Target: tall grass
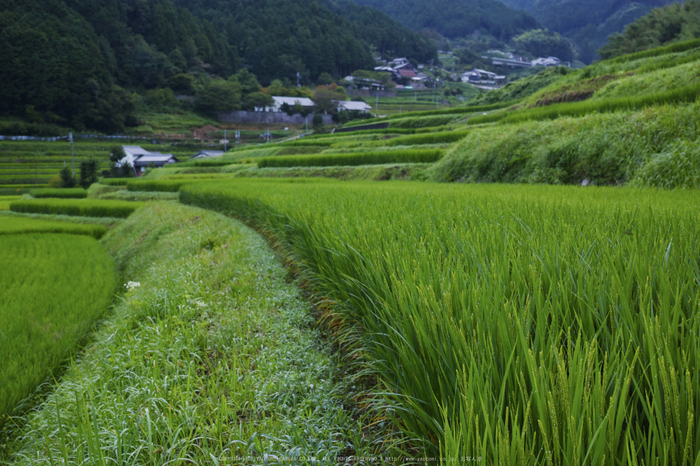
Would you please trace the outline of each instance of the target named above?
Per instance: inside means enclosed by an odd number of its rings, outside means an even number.
[[[114,263],[106,250],[94,238],[65,234],[0,234],[0,252],[2,256],[2,273],[0,277],[0,425],[56,368],[57,364],[64,361],[111,302],[116,283]],[[12,223],[13,218],[3,218],[1,228],[5,231],[8,220]],[[36,231],[31,228],[23,231]]]
[[[580,183],[585,179],[601,184],[619,184],[634,181],[638,186],[697,187],[690,180],[697,175],[698,153],[693,151],[700,133],[698,115],[700,104],[654,107],[638,111],[588,115],[580,118],[565,118],[549,121],[537,121],[473,129],[463,141],[455,145],[434,167],[432,179],[437,181],[563,183]],[[654,175],[654,171],[663,165],[663,174]]]
[[[57,214],[77,216],[98,217],[113,217],[124,218],[130,215],[143,204],[135,202],[85,199],[41,199],[39,200],[25,200],[13,201],[10,206],[11,211],[22,213]]]
[[[267,233],[302,267],[315,290],[325,298],[325,318],[355,359],[365,357],[366,367],[378,381],[376,400],[409,441],[404,448],[418,456],[439,456],[454,465],[476,456],[487,464],[688,464],[700,461],[700,443],[695,421],[700,415],[700,327],[699,197],[695,192],[665,192],[610,189],[402,184],[277,184],[236,181],[185,186],[180,200],[239,216]]]
[[[279,167],[309,167],[342,166],[373,165],[392,163],[430,163],[438,160],[442,157],[443,152],[439,150],[403,150],[399,151],[364,152],[341,154],[331,154],[300,156],[283,156],[264,158],[258,160],[258,168]]]

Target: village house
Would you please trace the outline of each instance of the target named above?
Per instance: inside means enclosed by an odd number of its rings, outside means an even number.
[[[357,111],[367,113],[371,111],[372,107],[364,102],[359,101],[334,101],[337,105],[338,111]]]
[[[506,76],[502,76],[495,73],[480,69],[474,69],[473,71],[467,72],[462,75],[462,82],[474,83],[475,84],[496,84],[505,83],[506,79]]]
[[[135,176],[142,176],[148,167],[161,168],[166,165],[179,162],[179,160],[171,154],[164,154],[157,152],[149,152],[139,146],[122,146],[125,154],[123,159],[114,165],[120,167],[127,165],[133,167]]]
[[[313,108],[315,105],[313,101],[309,98],[301,97],[295,97],[273,96],[272,98],[274,102],[272,106],[262,108],[260,107],[256,107],[256,111],[273,112],[283,112],[282,107],[285,103],[292,108],[296,103],[302,106],[302,107]]]
[[[190,156],[190,160],[201,159],[213,157],[219,157],[223,155],[225,151],[213,151],[201,150],[200,152],[191,157]]]

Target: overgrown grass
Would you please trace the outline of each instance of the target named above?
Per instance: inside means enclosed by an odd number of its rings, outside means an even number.
[[[4,424],[10,414],[30,402],[26,400],[39,385],[54,372],[58,364],[64,361],[111,302],[116,284],[114,262],[104,248],[96,240],[85,235],[87,230],[104,232],[104,227],[61,224],[57,229],[44,222],[23,219],[4,218],[0,224],[0,251],[3,265],[0,281],[0,427]],[[30,234],[35,231],[62,231],[77,232],[84,236],[65,234]]]
[[[6,460],[20,464],[49,464],[58,462],[89,464],[113,463],[123,465],[164,464],[241,464],[260,461],[270,464],[338,464],[338,457],[353,454],[364,457],[373,456],[368,447],[369,429],[352,419],[343,374],[336,371],[328,346],[313,329],[311,312],[274,254],[254,232],[223,216],[177,204],[152,204],[127,219],[103,240],[118,263],[125,282],[132,281],[114,313],[93,338],[94,342],[70,369],[40,409],[17,421],[27,423],[12,443],[8,443],[4,452]]]
[[[10,210],[21,213],[58,214],[77,216],[98,217],[113,217],[124,218],[130,215],[143,204],[134,202],[85,199],[76,200],[70,199],[42,199],[40,200],[23,200],[13,201],[10,206]]]
[[[100,178],[99,183],[104,185],[111,186],[126,186],[129,181],[134,179],[132,178]]]
[[[700,159],[695,149],[700,132],[698,116],[700,103],[674,107],[653,107],[639,111],[589,115],[579,118],[563,118],[551,121],[538,121],[473,129],[462,142],[457,144],[436,164],[431,177],[434,181],[499,182],[519,182],[564,184],[579,183],[585,179],[600,184],[618,184],[634,181],[637,185],[693,188],[698,186]],[[663,175],[653,173],[654,167],[660,169],[663,164]]]
[[[76,199],[87,198],[87,192],[84,188],[60,189],[42,188],[40,189],[33,189],[29,191],[30,195],[35,198],[59,198],[68,199],[72,198]]]
[[[264,158],[258,160],[257,164],[259,168],[280,167],[309,167],[342,166],[373,165],[396,163],[431,163],[440,159],[444,153],[439,150],[401,150],[399,151],[365,152],[342,154],[332,154],[297,156],[283,156]]]
[[[338,331],[338,341],[356,358],[365,357],[365,368],[378,379],[377,405],[410,440],[404,447],[413,456],[439,456],[458,463],[465,457],[480,457],[486,464],[684,464],[700,461],[695,421],[700,415],[700,346],[694,335],[700,331],[700,266],[697,253],[700,233],[698,193],[575,188],[353,183],[274,184],[244,180],[185,186],[180,201],[222,211],[244,219],[267,233],[303,267],[316,292],[328,299],[324,318]]]

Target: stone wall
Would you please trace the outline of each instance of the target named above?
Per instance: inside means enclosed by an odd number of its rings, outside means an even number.
[[[217,112],[219,122],[232,123],[247,123],[270,124],[304,125],[305,121],[304,117],[298,114],[290,116],[283,112],[259,112],[237,111],[229,112]],[[331,115],[323,114],[323,125],[332,125],[333,123]],[[307,116],[309,125],[311,127],[314,115]]]

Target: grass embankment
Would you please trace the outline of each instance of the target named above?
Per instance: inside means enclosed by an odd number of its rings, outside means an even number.
[[[523,182],[560,184],[579,183],[585,179],[601,184],[618,184],[630,182],[637,186],[649,186],[667,188],[700,188],[700,152],[697,141],[700,136],[700,127],[697,115],[700,110],[700,103],[674,107],[666,106],[649,108],[641,111],[589,115],[579,118],[563,118],[552,121],[539,121],[472,129],[465,139],[449,150],[444,158],[435,165],[430,178],[436,181],[497,182]]]
[[[66,231],[71,233],[92,234],[89,226],[63,224],[57,227],[47,222],[7,217],[0,220],[0,253],[2,257],[2,273],[0,277],[0,427],[14,410],[22,408],[19,403],[31,404],[27,397],[53,373],[59,363],[63,362],[111,303],[116,284],[114,262],[105,249],[94,238],[67,234],[26,234],[39,231],[43,233]],[[103,227],[91,227],[92,232],[99,230],[105,231]]]
[[[113,217],[124,218],[130,215],[143,204],[134,202],[107,200],[81,199],[76,200],[72,199],[42,199],[38,200],[23,200],[13,201],[10,206],[10,211],[21,213],[58,214],[77,216],[98,217]]]
[[[170,203],[156,203],[141,209],[102,239],[116,260],[125,280],[133,282],[111,317],[93,337],[94,342],[38,410],[30,414],[15,443],[8,445],[7,461],[20,464],[64,463],[137,465],[148,464],[339,464],[335,457],[356,453],[366,457],[362,427],[353,421],[343,406],[346,387],[340,382],[328,348],[312,328],[310,310],[295,287],[287,282],[287,273],[262,238],[236,221],[207,211]],[[299,458],[316,457],[316,462]]]
[[[318,294],[329,299],[325,317],[339,330],[340,341],[366,358],[367,366],[378,380],[378,407],[402,429],[420,456],[441,457],[458,464],[465,457],[481,457],[486,464],[647,464],[694,463],[700,459],[695,420],[700,418],[700,343],[694,336],[700,332],[700,293],[697,245],[700,229],[696,214],[700,201],[696,192],[667,192],[600,188],[439,185],[423,184],[279,183],[240,180],[187,186],[181,192],[181,201],[227,212],[269,232],[277,243],[296,258]]]

